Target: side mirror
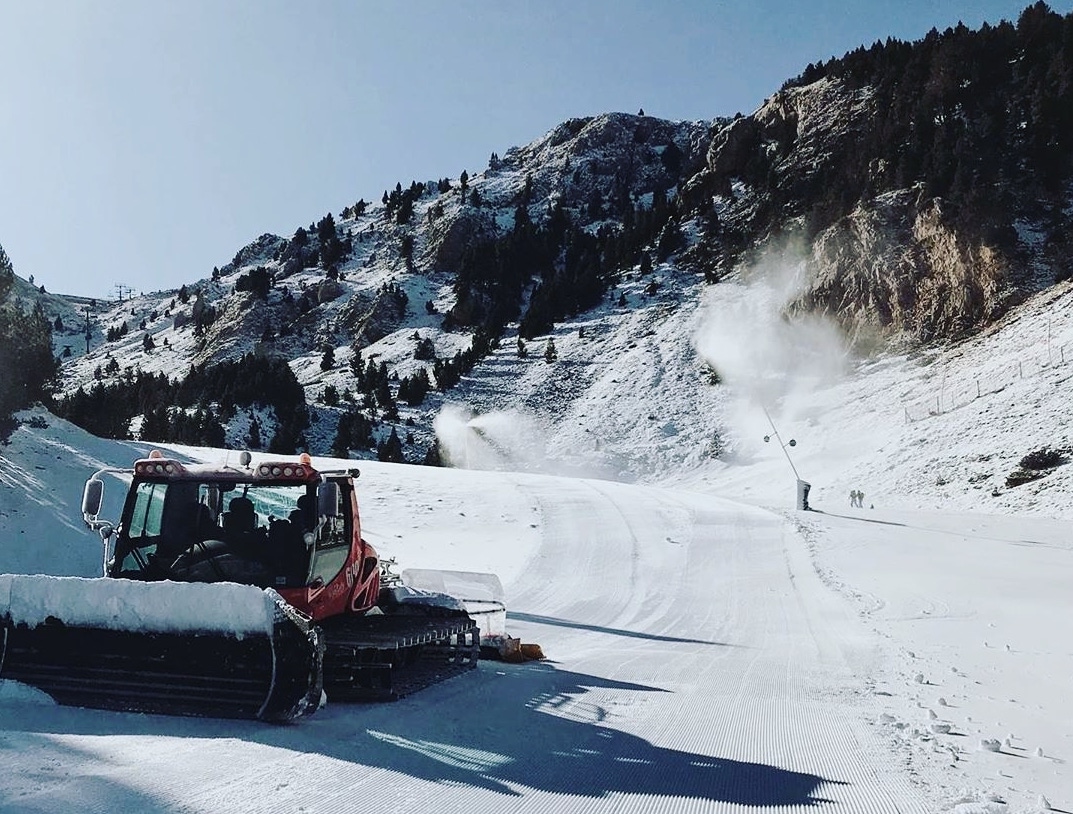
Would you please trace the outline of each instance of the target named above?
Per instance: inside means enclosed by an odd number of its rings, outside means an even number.
[[[86,481],[82,501],[82,510],[84,521],[89,525],[94,527],[97,523],[97,516],[99,515],[103,499],[104,489],[104,481],[98,478],[92,477]]]
[[[339,512],[339,487],[337,483],[330,481],[325,481],[318,486],[317,494],[318,506],[318,517],[336,517]]]

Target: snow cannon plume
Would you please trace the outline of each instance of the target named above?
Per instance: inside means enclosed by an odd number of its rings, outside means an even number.
[[[794,420],[799,398],[839,378],[845,371],[848,352],[844,337],[838,326],[818,314],[790,313],[789,306],[798,298],[805,273],[804,252],[799,249],[790,248],[766,254],[758,263],[744,271],[739,282],[722,284],[712,293],[694,343],[698,352],[742,401],[738,426],[744,437],[763,437],[768,423],[759,407],[769,410],[776,419]]]
[[[536,420],[516,412],[498,411],[480,415],[457,405],[446,405],[436,417],[434,427],[442,455],[447,464],[458,468],[486,470],[514,469],[541,470],[545,459],[544,432]]]

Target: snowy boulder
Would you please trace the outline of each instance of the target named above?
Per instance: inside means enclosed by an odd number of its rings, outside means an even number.
[[[338,281],[329,279],[321,282],[317,288],[317,303],[322,304],[333,301],[343,295],[344,291],[343,287]]]

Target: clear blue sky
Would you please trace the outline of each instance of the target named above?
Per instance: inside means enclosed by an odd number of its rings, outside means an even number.
[[[472,0],[317,0],[63,0],[0,4],[0,240],[19,274],[56,293],[112,296],[118,283],[148,292],[202,279],[263,231],[285,235],[363,197],[374,201],[397,182],[451,177],[485,168],[490,154],[530,142],[567,118],[611,111],[637,112],[673,119],[707,119],[751,110],[807,65],[889,36],[911,40],[962,21],[970,27],[1016,18],[1028,0],[649,0],[551,0],[479,2]],[[1073,0],[1049,3],[1066,14]]]

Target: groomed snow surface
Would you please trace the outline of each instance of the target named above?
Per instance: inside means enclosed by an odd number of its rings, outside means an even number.
[[[794,510],[794,477],[780,448],[761,440],[765,416],[744,402],[719,419],[736,432],[735,460],[693,467],[646,485],[508,471],[441,470],[362,462],[359,484],[365,535],[401,567],[496,572],[506,588],[510,633],[541,645],[550,659],[516,666],[483,661],[476,670],[389,705],[331,705],[293,726],[114,713],[60,707],[25,687],[0,682],[0,811],[189,812],[707,812],[711,811],[996,812],[1073,811],[1073,627],[1069,626],[1073,562],[1068,506],[1072,480],[1068,464],[1016,488],[1003,483],[1020,456],[1045,445],[1068,446],[1068,369],[1056,364],[990,387],[1018,357],[1069,331],[1070,308],[1055,308],[1053,321],[1021,319],[990,336],[924,361],[892,358],[779,395],[773,415],[803,477],[813,482],[813,512]],[[98,467],[127,465],[146,448],[96,439],[40,412],[0,452],[0,571],[93,577],[100,570],[100,542],[78,523],[82,482]],[[124,485],[109,475],[102,517],[117,518]],[[486,443],[494,421],[484,419],[471,444]],[[663,405],[685,428],[689,406]],[[863,508],[849,507],[850,488],[866,492]],[[218,453],[180,448],[175,454],[205,459]],[[659,456],[659,444],[638,439],[646,456]]]

